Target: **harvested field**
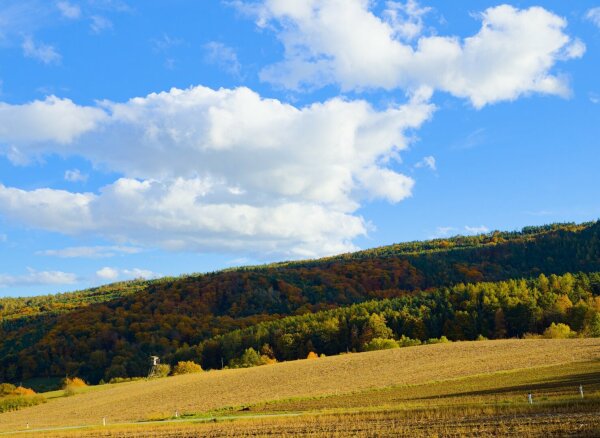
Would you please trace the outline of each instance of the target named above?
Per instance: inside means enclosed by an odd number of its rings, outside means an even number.
[[[85,431],[64,431],[35,434],[46,438],[69,437],[90,437],[130,438],[143,436],[156,438],[195,437],[267,437],[271,436],[340,437],[390,437],[394,436],[419,437],[477,436],[484,437],[509,436],[519,437],[558,436],[596,437],[600,432],[596,405],[583,412],[571,412],[567,409],[563,412],[546,413],[535,410],[528,412],[510,411],[496,412],[490,409],[472,409],[467,412],[461,410],[427,411],[414,412],[398,411],[373,412],[350,414],[309,415],[289,418],[273,418],[203,423],[199,424],[175,424],[105,428]]]
[[[569,340],[511,340],[470,342],[431,345],[284,363],[247,369],[218,371],[153,380],[110,385],[82,394],[50,400],[46,404],[0,415],[0,432],[21,430],[28,422],[31,428],[40,428],[77,425],[98,425],[105,416],[110,423],[141,421],[169,417],[176,410],[182,413],[200,413],[222,409],[228,406],[254,405],[280,400],[302,397],[343,396],[348,393],[406,385],[415,385],[498,372],[588,361],[586,375],[594,380],[595,361],[600,360],[600,339],[573,339]],[[494,378],[488,381],[481,375],[482,386],[472,383],[476,389],[498,391],[498,384],[494,387]],[[439,397],[444,395],[434,390],[441,385],[430,385],[417,403],[423,403],[423,395]],[[318,409],[337,407],[333,399],[330,405],[310,405],[306,409]],[[299,407],[283,405],[273,410],[297,409]],[[396,404],[410,401],[406,398],[389,402]],[[544,372],[531,371],[531,379]],[[284,423],[294,423],[297,419],[286,419]],[[373,401],[361,405],[372,406]],[[282,420],[256,420],[275,422]],[[529,378],[521,377],[520,383]],[[337,406],[346,407],[343,403]]]

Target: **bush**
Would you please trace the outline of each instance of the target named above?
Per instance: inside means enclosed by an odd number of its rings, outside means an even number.
[[[29,388],[26,388],[22,386],[19,386],[18,388],[17,386],[13,392],[14,395],[21,396],[29,396],[34,395],[37,393],[35,391]]]
[[[257,351],[250,347],[251,348],[246,349],[240,358],[232,359],[228,365],[232,368],[244,368],[263,365],[267,364],[271,364],[277,361],[265,355],[260,355]]]
[[[69,378],[68,377],[63,380],[62,384],[62,388],[65,389],[69,387],[75,388],[86,387],[87,385],[85,381],[77,377]]]
[[[122,377],[115,377],[111,379],[110,378],[109,384],[113,384],[120,383],[135,381],[142,380],[145,378],[141,377],[130,377],[126,378]],[[98,384],[104,384],[102,382]]]
[[[37,395],[29,396],[10,396],[0,399],[0,413],[18,410],[22,408],[32,406],[46,402],[45,397]]]
[[[158,364],[157,366],[156,364],[155,372],[153,377],[162,378],[162,377],[166,377],[170,374],[171,370],[171,369],[170,365],[166,364]]]
[[[16,386],[8,383],[3,383],[1,384],[0,385],[0,397],[9,396],[7,395],[12,395],[16,389]]]
[[[446,336],[442,336],[439,338],[432,338],[428,339],[425,343],[427,344],[431,344],[448,343],[450,342]]]
[[[312,351],[310,352],[309,352],[306,358],[307,359],[318,359],[318,357],[317,353],[316,353]]]
[[[402,335],[400,339],[400,340],[397,341],[399,347],[404,347],[417,346],[422,344],[422,342],[418,339],[412,339],[404,335]]]
[[[397,342],[393,339],[379,338],[375,338],[366,343],[363,347],[364,351],[371,351],[389,349],[398,348],[399,346]]]
[[[202,370],[200,365],[192,361],[179,361],[175,366],[173,370],[173,375],[177,375],[194,373],[201,372]]]
[[[553,323],[544,331],[543,336],[544,338],[553,339],[562,339],[575,337],[577,333],[571,330],[570,326],[566,324],[561,323],[555,324],[557,323]]]
[[[593,337],[600,337],[600,313],[595,313],[593,317],[591,319],[589,323],[588,330],[588,336]]]

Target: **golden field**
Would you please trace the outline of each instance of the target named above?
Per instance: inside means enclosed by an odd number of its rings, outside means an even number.
[[[600,433],[600,361],[600,339],[546,340],[545,339],[468,342],[430,345],[291,362],[246,369],[215,371],[160,379],[99,386],[77,395],[50,399],[46,404],[0,415],[0,432],[16,432],[28,425],[33,429],[87,425],[97,427],[105,416],[109,426],[102,428],[42,432],[42,436],[254,436],[291,434],[355,436],[406,435],[422,436],[433,435],[448,436],[478,431],[483,436],[497,434],[513,434],[521,436],[543,432],[563,436],[571,431],[590,436]],[[114,424],[171,418],[176,410],[189,420],[203,422],[131,425]],[[223,419],[248,415],[258,418],[203,423],[208,416]],[[584,384],[586,397],[580,401],[577,387]],[[526,393],[534,393],[534,405],[527,404]],[[260,417],[280,413],[291,413],[298,416]]]

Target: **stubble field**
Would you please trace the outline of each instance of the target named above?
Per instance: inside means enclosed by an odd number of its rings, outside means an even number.
[[[431,345],[284,363],[247,369],[217,371],[153,380],[101,386],[85,393],[53,399],[42,405],[0,415],[0,431],[12,434],[29,426],[30,430],[75,426],[90,426],[83,429],[38,431],[35,436],[256,436],[278,435],[379,436],[386,435],[435,436],[454,436],[463,434],[533,436],[540,434],[563,436],[597,436],[600,431],[600,339],[574,339],[570,340],[516,340],[469,342]],[[152,419],[172,421],[176,410],[180,417],[174,422],[147,422]],[[581,399],[578,385],[584,385],[585,398]],[[530,391],[535,403],[530,405],[526,397]],[[100,428],[103,417],[109,425]]]

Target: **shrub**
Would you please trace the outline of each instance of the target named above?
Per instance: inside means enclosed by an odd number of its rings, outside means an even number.
[[[432,338],[428,339],[425,343],[427,344],[431,344],[448,343],[450,342],[448,338],[446,336],[442,336],[439,338]]]
[[[399,346],[397,342],[392,339],[378,338],[374,338],[364,345],[363,348],[366,351],[371,351],[389,349],[398,348]]]
[[[65,389],[68,387],[78,388],[82,387],[86,387],[87,385],[84,380],[81,379],[77,377],[69,378],[68,377],[64,379],[62,384],[62,388]]]
[[[145,378],[141,377],[130,377],[126,378],[122,377],[115,377],[111,379],[110,378],[109,384],[121,383],[135,381],[142,380]]]
[[[250,347],[251,348],[246,349],[240,358],[232,359],[228,365],[232,368],[244,368],[274,363],[277,361],[265,355],[260,355],[257,351]]]
[[[600,337],[600,313],[595,313],[593,317],[591,319],[589,323],[588,330],[588,336],[593,337]]]
[[[16,389],[15,385],[14,385],[7,383],[3,383],[1,384],[0,385],[0,397],[11,395],[13,394]]]
[[[37,393],[35,391],[29,388],[26,388],[22,386],[19,386],[18,388],[17,386],[13,392],[14,395],[21,396],[29,396],[34,395]]]
[[[561,323],[555,324],[557,323],[551,323],[551,325],[544,331],[543,336],[544,338],[553,339],[560,339],[571,338],[576,336],[576,332],[572,331],[569,325]]]
[[[154,377],[160,378],[165,377],[166,377],[170,374],[171,370],[171,369],[170,365],[166,364],[159,364],[157,365],[156,365]]]
[[[203,371],[200,365],[192,361],[179,361],[175,366],[173,370],[173,375],[177,375],[195,373]]]
[[[418,339],[412,339],[404,335],[402,335],[400,339],[400,340],[397,341],[399,347],[407,347],[420,345],[423,343]]]
[[[10,396],[0,399],[0,413],[18,410],[25,407],[32,406],[46,402],[45,397],[38,395],[33,396],[29,395],[27,396]]]
[[[306,359],[318,359],[318,354],[312,351],[310,351],[307,356]]]

